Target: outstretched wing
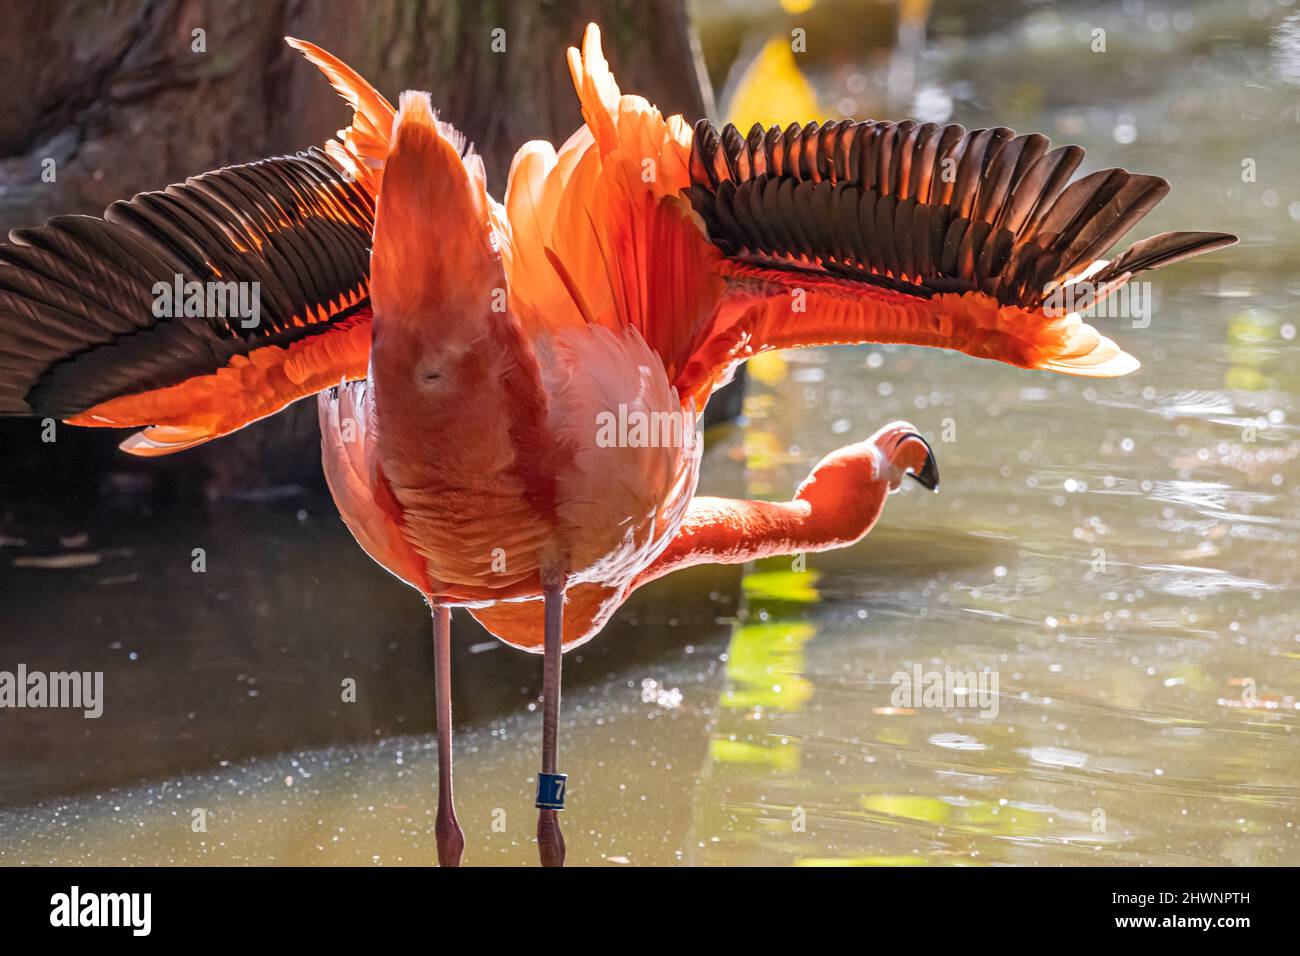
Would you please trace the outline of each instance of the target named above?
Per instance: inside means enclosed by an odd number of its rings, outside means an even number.
[[[1164,179],[1109,168],[1069,181],[1085,152],[1075,145],[1050,150],[1047,137],[999,128],[966,131],[958,125],[849,121],[752,129],[747,138],[729,125],[720,133],[706,120],[695,125],[688,193],[713,242],[723,253],[728,289],[708,348],[697,357],[699,376],[768,348],[871,341],[937,346],[1027,367],[1091,376],[1123,375],[1137,367],[1137,361],[1074,314],[1050,304],[1051,290],[1079,280],[1091,283],[1099,300],[1122,286],[1133,274],[1231,244],[1236,236],[1204,232],[1167,233],[1141,242],[1109,263],[1101,259],[1170,189]]]
[[[586,125],[556,154],[547,144],[529,144],[517,157],[507,204],[516,243],[515,273],[529,290],[542,290],[548,321],[608,321],[607,315],[626,316],[661,357],[683,402],[701,402],[743,360],[765,349],[875,342],[942,347],[1023,367],[1094,376],[1123,375],[1139,363],[1073,312],[1048,298],[1048,290],[1087,280],[1098,302],[1140,272],[1233,243],[1235,236],[1204,232],[1169,233],[1142,241],[1109,263],[1100,258],[1169,191],[1164,179],[1110,168],[1070,181],[1085,153],[1077,145],[1051,149],[1047,137],[1000,128],[968,131],[957,125],[849,121],[740,132],[701,120],[692,131],[676,116],[665,119],[641,97],[622,94],[601,52],[599,31],[593,25],[569,60]],[[688,200],[700,221],[690,223],[678,208]]]
[[[13,231],[11,243],[0,246],[0,413],[51,415],[79,425],[151,426],[123,445],[129,452],[156,454],[178,450],[227,433],[345,378],[364,377],[369,344],[368,255],[374,211],[372,199],[319,150],[223,169],[110,206],[103,217],[59,216],[42,227]]]
[[[125,450],[140,455],[167,454],[219,437],[327,387],[365,376],[370,344],[369,259],[375,205],[393,112],[391,105],[347,65],[309,43],[289,41],[319,67],[354,110],[353,123],[323,149],[210,172],[109,207],[103,218],[69,216],[52,219],[43,227],[14,231],[0,250],[0,415],[50,415],[81,426],[148,426],[122,444]]]

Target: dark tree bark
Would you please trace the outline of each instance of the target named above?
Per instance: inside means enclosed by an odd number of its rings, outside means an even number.
[[[664,109],[698,119],[711,106],[681,0],[583,0],[568,2],[446,0],[343,2],[276,0],[110,0],[102,3],[8,0],[7,28],[0,37],[0,59],[10,66],[10,81],[0,88],[0,143],[5,191],[0,198],[0,224],[8,229],[67,212],[97,213],[110,202],[214,167],[290,152],[321,142],[346,122],[347,110],[312,67],[282,42],[286,34],[312,40],[347,61],[393,101],[403,88],[428,89],[442,114],[468,135],[485,157],[492,190],[500,195],[513,151],[528,138],[563,140],[581,121],[565,61],[565,49],[578,43],[588,20],[601,23],[606,52],[626,90],[640,92]],[[55,182],[41,180],[46,159],[55,160]],[[204,50],[196,53],[194,31],[202,29]],[[504,40],[505,52],[492,52],[497,36]]]

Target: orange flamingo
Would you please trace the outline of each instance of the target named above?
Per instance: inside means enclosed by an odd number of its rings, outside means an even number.
[[[935,489],[939,472],[927,443],[905,422],[825,457],[788,503],[698,498],[694,432],[702,407],[740,361],[768,349],[870,341],[942,347],[1029,368],[1100,377],[1129,373],[1138,362],[1074,314],[1048,305],[1051,291],[1089,281],[1101,298],[1138,272],[1234,242],[1224,233],[1169,233],[1139,242],[1111,262],[1099,258],[1168,191],[1164,180],[1110,169],[1069,182],[1083,151],[1012,131],[902,122],[838,122],[739,132],[663,116],[641,97],[620,95],[593,25],[568,59],[586,123],[557,151],[547,142],[525,143],[513,162],[503,206],[490,198],[481,161],[420,93],[403,93],[397,110],[347,65],[309,43],[292,40],[354,108],[352,124],[322,149],[220,170],[109,207],[103,219],[59,216],[40,228],[16,231],[0,252],[0,413],[50,415],[81,426],[145,426],[121,447],[146,457],[192,448],[318,393],[324,470],[341,515],[364,550],[426,598],[434,619],[439,780],[436,834],[440,863],[458,865],[465,842],[453,805],[449,643],[451,607],[464,607],[494,636],[544,657],[542,765],[538,780],[539,856],[549,866],[565,859],[558,817],[565,781],[556,764],[562,652],[593,637],[633,589],[683,566],[843,547],[867,534],[904,473]],[[232,316],[220,298],[252,287],[260,308],[254,324]],[[613,420],[671,428],[668,441],[606,431]]]

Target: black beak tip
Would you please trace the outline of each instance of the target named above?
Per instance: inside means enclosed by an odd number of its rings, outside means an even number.
[[[938,491],[940,479],[937,461],[928,443],[919,435],[913,435],[924,444],[927,450],[926,459],[919,473],[908,472],[909,475],[923,487],[934,492]]]

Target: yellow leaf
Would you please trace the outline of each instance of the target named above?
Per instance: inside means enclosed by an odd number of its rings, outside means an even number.
[[[808,120],[821,117],[823,112],[818,105],[814,89],[799,68],[788,36],[779,36],[768,41],[739,79],[729,110],[729,118],[744,134],[756,121],[766,126],[788,123],[792,117]]]

